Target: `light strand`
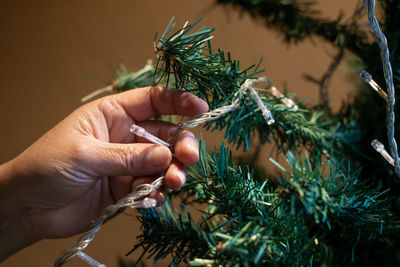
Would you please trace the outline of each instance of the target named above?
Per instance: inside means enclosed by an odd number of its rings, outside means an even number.
[[[395,116],[394,112],[395,100],[395,92],[393,80],[393,75],[391,66],[388,46],[386,37],[381,30],[378,22],[374,14],[375,4],[375,0],[363,0],[367,10],[368,18],[372,32],[380,48],[380,52],[381,58],[383,65],[383,71],[387,88],[388,93],[388,97],[386,103],[386,120],[387,134],[390,152],[391,156],[394,160],[395,171],[398,176],[400,176],[400,162],[398,152],[397,143],[395,139]]]
[[[99,263],[86,254],[82,252],[94,238],[97,233],[104,222],[115,214],[120,210],[127,207],[136,208],[149,208],[154,207],[158,204],[155,199],[146,197],[160,188],[163,182],[164,176],[160,176],[152,184],[142,184],[137,186],[134,191],[123,198],[113,205],[108,206],[97,220],[94,226],[88,231],[84,233],[72,247],[62,252],[56,260],[54,266],[59,267],[74,257],[78,256],[94,267],[101,267],[105,265]],[[166,142],[148,132],[143,128],[135,124],[131,125],[130,132],[147,140],[153,143],[171,148],[175,142],[176,138],[183,130],[196,127],[200,125],[217,119],[226,114],[240,108],[240,103],[239,92],[249,90],[263,114],[264,117],[269,125],[274,122],[272,114],[265,106],[257,93],[253,87],[253,81],[246,80],[238,92],[234,94],[231,105],[221,107],[211,111],[197,115],[186,122],[179,123],[177,129],[171,134],[170,139]]]
[[[164,176],[157,178],[153,183],[149,184],[142,184],[137,186],[134,191],[126,196],[120,200],[115,204],[109,206],[104,210],[102,214],[96,221],[93,227],[88,231],[84,233],[72,247],[63,251],[58,257],[55,262],[54,267],[59,267],[61,266],[74,257],[80,252],[85,249],[94,238],[96,234],[99,230],[103,223],[108,219],[114,215],[120,210],[127,207],[136,208],[149,208],[157,206],[157,201],[153,198],[148,198],[146,196],[156,191],[162,184]],[[138,200],[145,197],[143,200]]]
[[[236,98],[231,105],[221,107],[205,113],[200,114],[192,118],[186,122],[182,122],[178,123],[177,129],[172,133],[168,141],[169,144],[174,144],[177,137],[181,132],[187,129],[195,128],[196,127],[207,122],[215,120],[219,118],[227,113],[231,112],[239,108],[241,106]]]

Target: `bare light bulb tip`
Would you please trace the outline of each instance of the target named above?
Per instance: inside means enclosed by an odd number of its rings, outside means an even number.
[[[157,200],[153,198],[150,198],[146,197],[143,201],[143,208],[152,208],[157,206]]]
[[[361,79],[365,82],[368,83],[370,83],[372,79],[372,75],[367,72],[368,71],[362,70],[359,74]]]

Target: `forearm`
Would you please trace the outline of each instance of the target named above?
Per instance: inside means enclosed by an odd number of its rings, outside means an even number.
[[[23,248],[37,241],[38,239],[34,237],[29,228],[29,224],[24,215],[24,209],[23,202],[20,198],[20,192],[15,192],[17,181],[15,181],[15,177],[13,177],[12,162],[10,161],[0,166],[0,262],[1,262],[14,253]]]

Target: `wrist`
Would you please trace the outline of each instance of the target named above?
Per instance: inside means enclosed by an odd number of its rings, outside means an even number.
[[[39,240],[38,238],[34,237],[30,227],[29,222],[26,218],[24,211],[25,209],[19,188],[17,179],[13,174],[13,161],[0,165],[0,262],[4,260],[9,256],[21,249]]]

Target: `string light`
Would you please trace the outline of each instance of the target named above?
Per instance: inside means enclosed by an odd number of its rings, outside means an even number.
[[[81,251],[80,250],[77,254],[78,257],[79,255],[79,257],[90,265],[94,267],[105,267],[107,266],[98,262],[94,259],[88,255]]]
[[[371,145],[376,151],[382,155],[387,162],[393,166],[395,165],[394,159],[390,156],[390,155],[385,149],[383,144],[376,139],[374,139],[373,141],[372,139]]]
[[[285,104],[285,106],[295,111],[297,111],[299,108],[297,104],[291,99],[283,94],[274,86],[272,82],[269,78],[264,76],[257,79],[255,82],[260,81],[265,83],[266,85],[266,89],[268,89],[271,94],[275,97],[280,99],[281,102]]]
[[[272,125],[275,121],[273,116],[272,114],[267,108],[264,104],[259,95],[254,88],[254,81],[247,79],[243,84],[241,87],[241,90],[244,91],[249,90],[251,95],[252,95],[261,111],[264,118],[267,122],[268,125]]]
[[[148,132],[143,128],[135,124],[132,124],[130,128],[130,132],[138,136],[142,137],[151,142],[155,144],[162,145],[169,147],[170,145],[170,144],[153,135]]]
[[[397,143],[395,137],[395,115],[394,111],[395,105],[395,91],[393,79],[393,74],[392,67],[390,61],[390,55],[387,41],[386,37],[380,28],[379,22],[377,20],[374,14],[375,6],[375,0],[363,0],[364,3],[367,10],[368,18],[371,30],[378,45],[379,45],[382,64],[383,64],[383,72],[385,80],[387,91],[388,92],[386,102],[386,124],[388,141],[391,157],[394,161],[394,167],[396,173],[400,178],[400,161],[398,151]]]
[[[386,101],[388,97],[387,93],[374,81],[371,74],[364,70],[362,70],[359,74],[361,78],[364,82],[368,84]]]

